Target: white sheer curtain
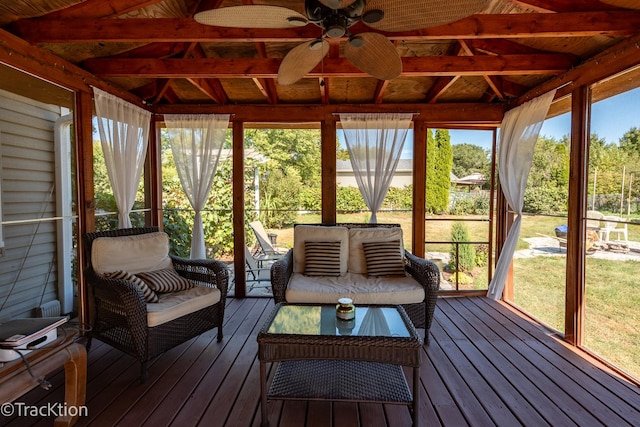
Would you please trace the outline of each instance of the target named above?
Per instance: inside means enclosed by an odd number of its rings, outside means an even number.
[[[550,104],[555,96],[555,89],[507,112],[504,117],[501,125],[498,151],[499,159],[499,170],[498,174],[501,187],[509,207],[517,214],[516,218],[510,229],[496,266],[496,270],[488,289],[488,297],[496,300],[501,298],[506,280],[520,234],[521,222],[524,194],[533,159],[535,145]]]
[[[148,142],[151,113],[132,104],[99,89],[93,88],[98,127],[108,175],[113,191],[118,210],[119,228],[131,228],[131,223],[129,215],[134,203],[144,165]]]
[[[206,259],[203,224],[201,213],[207,200],[212,185],[220,155],[225,139],[229,121],[229,115],[172,115],[166,114],[164,118],[170,143],[179,178],[190,203],[195,212],[190,257],[194,259]]]
[[[376,114],[372,113],[357,114],[343,113],[340,118],[356,181],[364,200],[371,212],[370,223],[377,223],[377,213],[387,193],[397,166],[412,119],[413,114],[385,113]]]

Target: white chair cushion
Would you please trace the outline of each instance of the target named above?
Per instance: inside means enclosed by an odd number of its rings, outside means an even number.
[[[94,240],[92,247],[91,261],[95,272],[99,274],[123,270],[133,274],[142,272],[173,268],[173,264],[169,256],[169,239],[167,234],[163,232],[155,232],[130,236],[106,237],[100,237]]]
[[[347,271],[347,260],[349,253],[348,243],[349,235],[347,227],[327,226],[298,225],[294,229],[293,266],[293,271],[297,273],[304,273],[305,269],[305,241],[319,242],[340,241],[340,274],[345,274]]]
[[[367,265],[362,243],[364,242],[387,241],[391,241],[399,239],[399,251],[404,254],[402,229],[399,227],[375,227],[371,228],[349,228],[349,243],[348,270],[350,273],[367,274]]]
[[[157,326],[201,309],[215,304],[219,302],[221,297],[220,290],[216,288],[212,288],[204,286],[196,286],[186,290],[168,293],[159,294],[159,302],[147,305],[147,321],[149,327]]]
[[[351,298],[355,304],[400,304],[419,303],[425,300],[424,288],[414,279],[409,276],[379,277],[370,277],[360,274],[349,273],[338,277],[311,277],[298,273],[293,273],[287,288],[285,296],[287,303],[321,303],[336,304],[339,298],[346,297]]]

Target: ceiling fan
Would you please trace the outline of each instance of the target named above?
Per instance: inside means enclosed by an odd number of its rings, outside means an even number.
[[[329,44],[325,39],[347,37],[344,52],[345,57],[360,70],[380,80],[392,80],[402,73],[402,62],[396,47],[387,37],[377,32],[363,32],[351,35],[349,28],[358,22],[376,30],[389,32],[410,31],[444,24],[455,21],[482,10],[490,0],[305,0],[305,8],[306,16],[296,11],[285,7],[265,5],[247,5],[227,7],[200,12],[194,15],[194,19],[201,24],[225,27],[244,28],[288,28],[305,26],[310,23],[322,28],[322,35],[316,39],[305,42],[290,50],[281,63],[278,73],[278,83],[282,85],[291,85],[301,79],[320,63],[328,52]]]

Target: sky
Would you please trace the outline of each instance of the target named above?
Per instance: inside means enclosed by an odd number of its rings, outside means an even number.
[[[598,102],[592,105],[591,133],[605,139],[607,143],[618,143],[621,136],[632,127],[640,127],[640,88]],[[492,131],[472,131],[450,130],[451,144],[468,143],[481,146],[490,150],[492,141]],[[571,116],[569,113],[546,120],[541,128],[540,135],[560,140],[564,135],[570,135],[570,122]]]
[[[633,127],[640,128],[640,88],[594,103],[591,109],[591,134],[597,134],[599,138],[605,139],[607,143],[617,143],[624,133]],[[485,149],[490,150],[492,144],[493,132],[485,130],[449,130],[452,145],[466,143],[480,146]],[[571,117],[570,112],[544,121],[539,135],[559,140],[564,136],[570,134],[570,123]],[[412,158],[413,141],[413,133],[410,129],[403,148],[402,158]],[[339,135],[340,142],[344,145],[344,135]]]

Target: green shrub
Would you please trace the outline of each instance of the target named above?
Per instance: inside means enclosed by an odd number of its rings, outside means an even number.
[[[302,210],[315,211],[321,211],[322,200],[321,195],[321,187],[308,188],[310,187],[306,187],[301,189],[300,196],[300,207]]]
[[[473,199],[469,198],[463,198],[455,201],[451,209],[451,214],[456,215],[469,215],[474,213],[475,208],[475,204]]]
[[[403,188],[390,187],[382,206],[383,208],[395,210],[403,210],[410,209],[413,205],[413,199],[412,186],[408,186]]]
[[[538,187],[528,187],[525,191],[523,207],[523,211],[529,213],[551,213],[566,212],[567,210],[568,195],[565,188],[564,189],[546,184]]]
[[[475,196],[473,200],[474,200],[474,213],[478,215],[488,215],[490,206],[490,199],[487,193],[480,193]]]
[[[488,265],[488,254],[489,248],[487,244],[480,244],[475,246],[475,262],[476,266],[480,267],[484,267]]]
[[[450,276],[449,281],[449,282],[453,284],[457,283],[460,285],[468,285],[473,284],[474,281],[472,277],[467,274],[463,272],[455,272]]]
[[[284,171],[280,169],[272,169],[261,177],[261,188],[260,186],[262,204],[260,218],[265,227],[270,228],[281,228],[285,225],[292,224],[296,217],[299,206],[299,198],[302,187],[300,176],[295,169],[289,167]]]
[[[337,211],[342,212],[358,212],[368,209],[361,194],[357,187],[344,187],[338,186],[336,197],[337,197],[336,204]]]
[[[454,242],[451,247],[451,261],[455,267],[456,257],[456,246],[458,247],[458,261],[456,271],[471,271],[476,266],[475,255],[475,250],[473,246],[469,244],[465,244],[462,242],[468,242],[470,239],[467,225],[460,222],[456,222],[452,224],[451,233],[451,241]],[[460,242],[460,244],[456,244],[455,242]]]

